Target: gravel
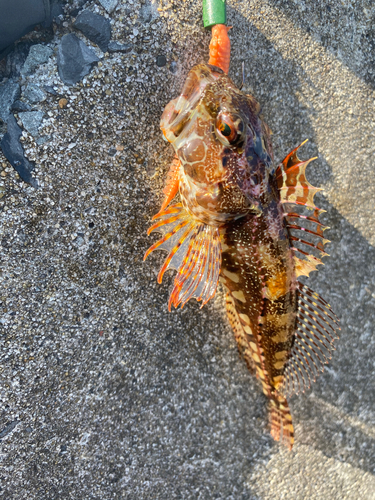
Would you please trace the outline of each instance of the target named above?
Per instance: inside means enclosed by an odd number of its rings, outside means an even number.
[[[364,0],[331,3],[283,0],[228,1],[228,21],[232,43],[231,77],[239,85],[242,77],[241,62],[245,62],[245,90],[257,96],[272,132],[277,162],[305,138],[310,139],[300,152],[301,159],[318,156],[307,168],[308,181],[325,189],[318,197],[330,242],[324,266],[308,280],[309,286],[326,298],[341,320],[341,333],[333,359],[309,391],[290,400],[297,441],[291,454],[272,441],[268,428],[267,403],[259,385],[240,359],[224,310],[222,289],[203,309],[191,302],[184,309],[168,313],[166,304],[174,273],[167,274],[161,286],[155,282],[165,255],[157,251],[143,264],[143,253],[156,238],[145,235],[153,215],[161,205],[163,184],[174,153],[164,141],[158,125],[163,107],[180,92],[190,66],[207,59],[210,36],[201,26],[201,3],[197,1],[148,3],[124,0],[109,14],[99,3],[87,1],[84,8],[111,19],[112,42],[134,45],[130,53],[104,53],[73,28],[68,11],[46,46],[58,50],[20,82],[22,91],[30,84],[54,88],[57,96],[48,92],[44,101],[36,103],[32,109],[45,114],[37,138],[49,138],[42,145],[25,129],[14,134],[25,155],[35,166],[32,175],[40,188],[36,189],[23,181],[0,152],[1,334],[0,412],[1,466],[1,499],[218,499],[375,500],[375,388],[373,383],[375,351],[375,255],[374,176],[375,72],[373,56],[375,6]],[[73,83],[61,70],[61,42],[75,36],[74,48],[84,43],[91,56],[86,75],[76,70]],[[157,56],[165,55],[166,66],[157,66]],[[84,4],[72,1],[68,8],[77,9]]]

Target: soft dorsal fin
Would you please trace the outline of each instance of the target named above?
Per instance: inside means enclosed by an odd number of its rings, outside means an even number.
[[[275,175],[280,195],[280,201],[285,208],[284,216],[289,233],[289,237],[295,261],[295,269],[297,277],[303,275],[307,276],[316,269],[319,264],[323,264],[320,258],[329,255],[324,252],[324,245],[330,241],[324,238],[323,233],[327,228],[320,223],[319,216],[324,211],[315,206],[314,199],[315,194],[322,189],[313,186],[307,181],[305,173],[306,167],[314,158],[302,162],[297,155],[298,149],[307,142],[305,141],[290,153],[286,157],[276,169]]]
[[[284,374],[284,379],[281,391],[285,396],[290,396],[301,391],[304,392],[324,369],[324,365],[331,359],[331,352],[335,349],[333,343],[338,337],[336,332],[341,329],[338,325],[338,319],[332,311],[330,305],[316,293],[306,286],[299,282],[298,296],[298,304],[294,342],[286,366]]]
[[[169,311],[172,304],[177,308],[179,304],[183,305],[191,298],[195,298],[199,301],[203,301],[202,306],[215,295],[218,283],[221,265],[221,246],[219,230],[216,228],[203,223],[192,217],[180,203],[176,203],[155,216],[160,220],[152,225],[148,230],[148,234],[154,231],[162,232],[163,237],[151,246],[145,254],[144,259],[155,249],[167,250],[168,255],[158,275],[158,283],[162,282],[163,274],[169,269],[178,270],[174,280],[174,286],[169,299]]]

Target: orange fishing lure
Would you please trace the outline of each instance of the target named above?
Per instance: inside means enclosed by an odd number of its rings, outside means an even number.
[[[216,66],[220,68],[227,74],[229,70],[230,62],[230,40],[228,36],[228,31],[232,28],[226,26],[222,24],[218,24],[212,27],[212,36],[209,49],[210,55],[208,64]]]
[[[159,231],[163,237],[155,242],[145,254],[145,258],[155,249],[166,250],[168,255],[158,275],[159,284],[168,268],[177,270],[168,307],[182,305],[192,298],[205,303],[213,297],[220,280],[226,291],[226,309],[240,352],[250,369],[260,381],[265,395],[269,398],[271,433],[275,440],[282,440],[290,450],[294,442],[294,431],[287,397],[306,389],[319,374],[330,358],[339,327],[338,320],[327,303],[317,294],[298,281],[299,276],[307,276],[321,263],[327,241],[323,234],[325,228],[319,220],[320,209],[315,206],[314,196],[318,190],[306,180],[305,170],[309,162],[299,160],[296,147],[276,168],[274,164],[269,130],[260,114],[260,106],[254,98],[241,92],[227,75],[230,56],[230,43],[226,25],[218,25],[213,28],[209,64],[195,66],[189,73],[181,95],[168,104],[161,119],[161,128],[166,139],[173,145],[176,155],[168,175],[164,201],[153,225],[148,232]],[[178,191],[181,201],[170,205]]]

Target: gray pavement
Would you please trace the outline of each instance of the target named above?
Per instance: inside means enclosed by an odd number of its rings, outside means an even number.
[[[311,183],[325,188],[319,200],[326,213],[329,258],[309,280],[309,285],[328,300],[341,320],[342,331],[331,363],[308,393],[293,397],[290,403],[296,431],[296,445],[290,453],[272,441],[268,431],[266,399],[240,359],[224,312],[222,291],[200,311],[197,302],[168,314],[166,303],[173,275],[166,276],[161,287],[155,282],[164,254],[155,252],[143,265],[142,257],[152,240],[145,232],[160,203],[165,175],[174,153],[161,138],[159,122],[163,107],[179,93],[190,66],[206,60],[210,37],[201,26],[201,2],[194,0],[162,2],[151,4],[130,0],[119,3],[109,16],[99,3],[88,1],[84,7],[111,19],[112,40],[134,44],[130,53],[103,53],[79,32],[75,32],[93,50],[101,61],[81,82],[69,88],[58,78],[55,50],[62,36],[74,30],[69,15],[55,29],[50,59],[20,81],[22,93],[30,83],[56,89],[32,108],[45,114],[37,136],[24,131],[22,140],[27,158],[37,164],[33,173],[39,188],[24,184],[0,152],[1,287],[0,460],[0,499],[254,499],[375,500],[375,391],[374,382],[375,258],[374,173],[375,89],[375,5],[369,1],[228,1],[228,13],[232,43],[231,77],[240,82],[241,60],[245,61],[246,87],[259,99],[272,132],[277,160],[308,137],[300,157],[318,156],[307,172]]]

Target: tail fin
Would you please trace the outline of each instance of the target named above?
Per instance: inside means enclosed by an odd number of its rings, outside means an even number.
[[[277,393],[276,393],[274,398],[270,402],[270,412],[271,434],[276,441],[281,441],[291,450],[294,443],[294,430],[292,422],[292,418],[288,403],[285,397]]]

